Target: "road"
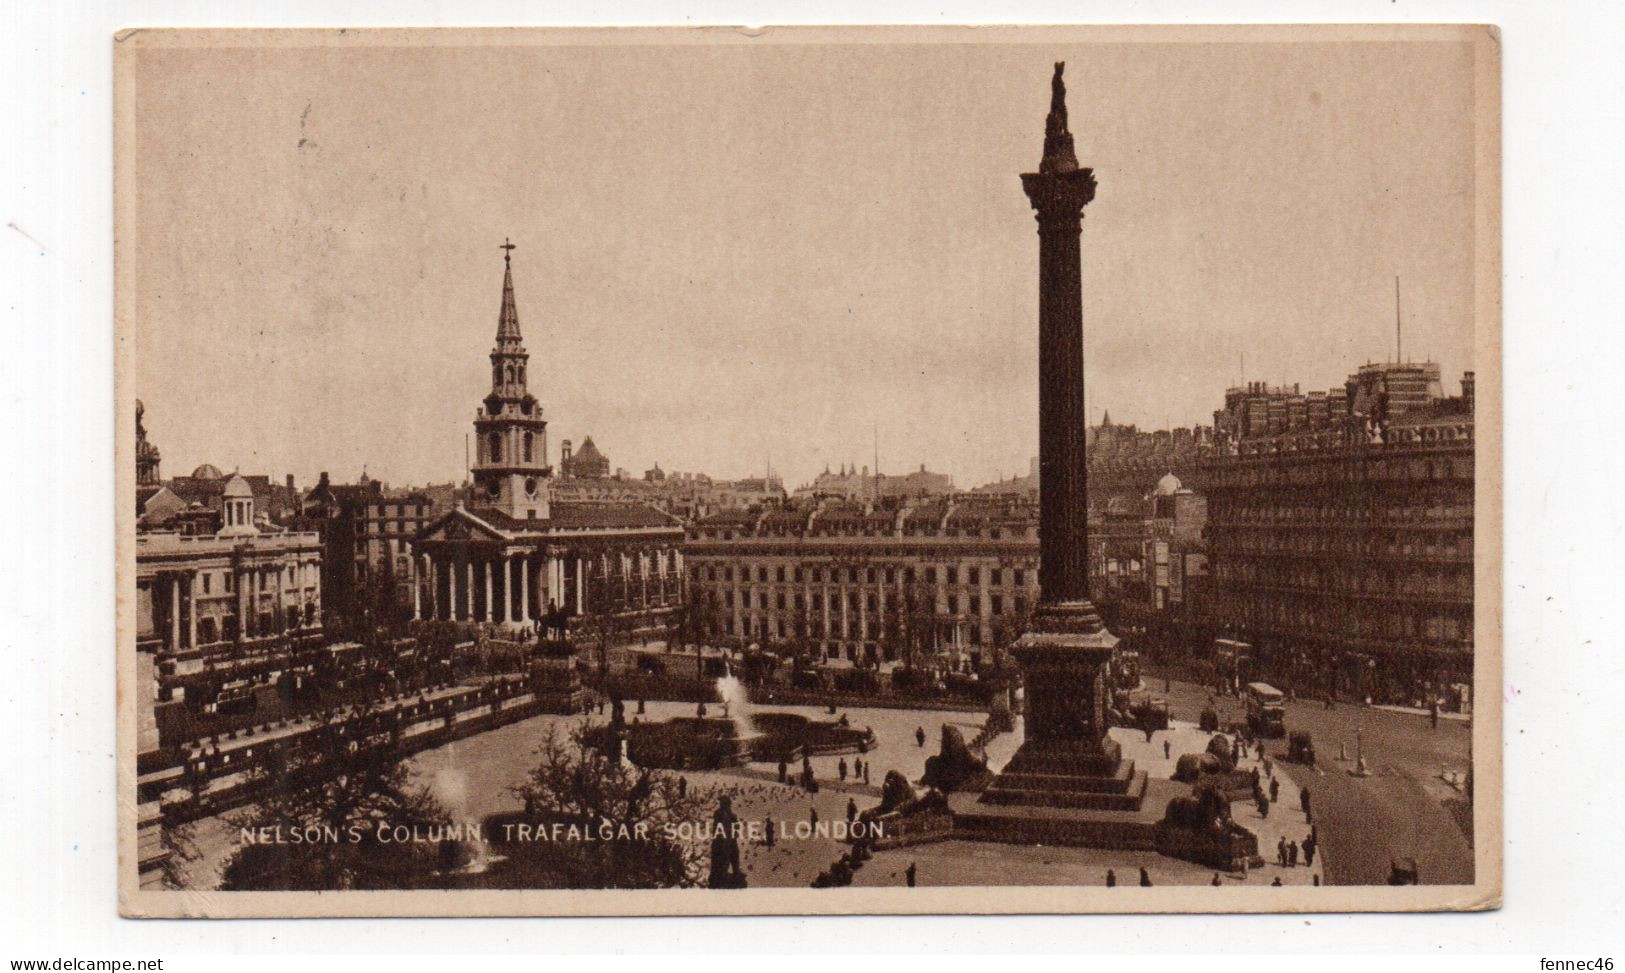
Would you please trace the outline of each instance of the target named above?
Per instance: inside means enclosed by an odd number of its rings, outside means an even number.
[[[1283,771],[1310,793],[1329,885],[1384,884],[1394,857],[1414,857],[1423,884],[1461,884],[1473,881],[1473,849],[1449,802],[1462,803],[1465,797],[1439,778],[1442,770],[1465,771],[1469,757],[1469,722],[1441,719],[1435,730],[1427,717],[1341,703],[1329,711],[1319,702],[1287,702],[1287,730],[1311,732],[1320,762],[1315,769],[1285,762],[1286,738],[1267,742],[1266,751]],[[1210,695],[1207,687],[1175,681],[1167,694],[1176,719],[1196,720]],[[1222,726],[1245,718],[1241,701],[1232,697],[1216,700]],[[1371,777],[1357,778],[1350,775],[1358,733]],[[1164,684],[1160,678],[1147,676],[1147,688],[1160,693]],[[1346,747],[1348,761],[1338,761],[1340,740]]]

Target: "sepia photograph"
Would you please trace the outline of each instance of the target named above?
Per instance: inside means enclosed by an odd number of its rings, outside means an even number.
[[[119,912],[132,917],[1439,911],[1496,909],[1502,896],[1500,39],[1492,26],[229,30],[131,29],[113,37]]]

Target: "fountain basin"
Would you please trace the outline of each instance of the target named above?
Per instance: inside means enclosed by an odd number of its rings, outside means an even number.
[[[756,731],[742,734],[735,720],[723,718],[683,717],[657,722],[629,724],[624,728],[627,758],[640,767],[680,770],[718,769],[754,762],[798,762],[805,756],[867,751],[875,747],[875,735],[866,727],[844,726],[835,721],[815,721],[795,713],[753,713],[744,721]],[[596,727],[588,731],[587,743],[605,751],[611,748],[611,730],[607,727]]]

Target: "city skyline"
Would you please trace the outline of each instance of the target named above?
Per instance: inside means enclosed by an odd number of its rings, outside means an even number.
[[[142,208],[162,208],[137,257],[137,347],[136,388],[172,476],[205,462],[313,482],[320,471],[414,485],[463,479],[463,438],[479,397],[500,301],[500,242],[513,238],[516,297],[556,466],[561,441],[592,437],[616,466],[759,477],[770,465],[791,488],[841,464],[873,465],[898,474],[926,465],[965,487],[1025,473],[1036,448],[1034,228],[1015,175],[1036,163],[1031,128],[1043,119],[1042,80],[1054,58],[1073,65],[1078,156],[1101,180],[1082,234],[1090,416],[1152,428],[1209,424],[1226,388],[1248,380],[1326,389],[1363,363],[1394,357],[1394,276],[1403,277],[1407,357],[1440,361],[1447,391],[1472,364],[1471,187],[1458,185],[1471,144],[1469,85],[1395,94],[1420,76],[1471,68],[1449,44],[1430,57],[1411,43],[1209,49],[1170,44],[1006,45],[966,53],[947,46],[502,49],[275,49],[255,53],[174,49],[143,60],[136,104],[154,120],[138,146]],[[489,90],[532,87],[536,99],[488,99]],[[705,379],[725,366],[734,376],[722,386]]]

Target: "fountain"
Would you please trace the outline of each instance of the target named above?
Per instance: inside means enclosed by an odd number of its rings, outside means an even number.
[[[716,680],[716,692],[724,707],[724,716],[730,719],[734,725],[737,737],[744,739],[758,735],[747,711],[749,704],[748,695],[745,685],[731,672],[731,668],[725,664],[724,675]]]
[[[467,821],[472,819],[469,809],[468,781],[466,773],[459,768],[449,767],[436,772],[429,784],[429,793],[451,813],[453,821]],[[478,839],[465,842],[455,853],[460,858],[467,857],[456,870],[460,874],[480,874],[489,870],[495,861],[484,840]]]
[[[819,722],[794,713],[756,712],[750,703],[746,686],[726,667],[714,686],[723,708],[723,717],[685,717],[621,727],[627,757],[638,766],[671,769],[715,769],[754,762],[800,761],[804,756],[869,751],[876,743],[870,729],[851,727],[842,722]],[[607,746],[615,734],[600,729],[588,732],[594,746]]]

